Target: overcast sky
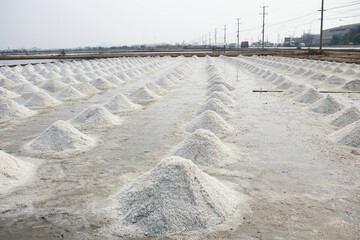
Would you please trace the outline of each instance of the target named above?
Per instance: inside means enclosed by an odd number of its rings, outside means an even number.
[[[139,44],[189,42],[198,40],[207,33],[207,40],[211,31],[211,40],[214,41],[214,32],[217,28],[217,42],[223,42],[224,36],[223,24],[227,24],[227,43],[235,42],[236,36],[236,23],[235,18],[241,18],[240,33],[241,40],[257,41],[261,36],[262,15],[260,5],[268,5],[266,19],[265,38],[273,42],[282,41],[285,36],[298,36],[304,32],[319,33],[319,22],[320,13],[316,11],[321,8],[321,0],[273,0],[269,1],[251,0],[225,0],[221,1],[203,0],[184,0],[178,1],[168,0],[28,0],[0,0],[0,49],[13,48],[65,48],[106,45],[128,45]],[[324,29],[347,24],[360,22],[360,0],[325,0],[325,14]]]

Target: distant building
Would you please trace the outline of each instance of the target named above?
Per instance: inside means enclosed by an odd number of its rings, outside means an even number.
[[[329,44],[331,41],[333,36],[336,35],[340,36],[341,37],[353,30],[355,30],[359,28],[360,27],[360,23],[355,24],[346,25],[338,27],[323,30],[323,44]],[[316,45],[318,45],[320,44],[320,36],[316,37],[314,43]]]

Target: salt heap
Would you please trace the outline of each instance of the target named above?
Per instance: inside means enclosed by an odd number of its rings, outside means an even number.
[[[65,77],[61,79],[60,80],[60,81],[66,84],[75,84],[79,83],[75,78],[71,77]]]
[[[178,157],[169,157],[157,164],[153,169],[137,178],[120,192],[117,196],[116,200],[120,202],[121,219],[124,219],[125,224],[130,224],[148,235],[152,235],[159,234],[163,235],[206,230],[222,223],[234,212],[235,208],[239,203],[234,192],[214,178],[205,173],[189,160]]]
[[[288,80],[283,81],[279,86],[278,84],[277,89],[288,89],[292,86],[292,82]]]
[[[231,152],[214,133],[208,130],[202,129],[198,129],[194,132],[187,138],[177,145],[170,155],[175,156],[179,156],[188,159],[192,160],[194,163],[204,165],[209,165],[218,163],[228,159],[231,155]]]
[[[13,99],[21,96],[17,94],[2,87],[0,87],[0,99],[3,98]]]
[[[1,80],[0,78],[0,87],[8,88],[12,88],[16,86],[17,84],[14,82],[6,78],[2,78]]]
[[[35,174],[36,169],[34,165],[30,163],[26,162],[15,157],[0,150],[0,193],[3,193],[8,190],[12,187],[24,184]]]
[[[355,80],[351,81],[347,83],[343,86],[343,89],[351,91],[360,91],[360,80]]]
[[[97,80],[93,81],[92,85],[98,89],[100,90],[104,90],[114,87],[114,85],[108,81],[102,78],[98,78]]]
[[[327,76],[326,74],[320,73],[316,73],[312,75],[308,78],[312,80],[322,81],[326,80]]]
[[[220,84],[215,84],[213,85],[212,85],[208,91],[206,93],[207,96],[211,95],[212,93],[216,91],[226,93],[224,94],[231,95],[231,93],[224,85]]]
[[[131,111],[139,107],[140,106],[133,103],[125,96],[122,94],[118,94],[120,95],[115,96],[112,98],[106,103],[103,106],[110,111],[116,113],[128,111]]]
[[[282,75],[280,75],[276,80],[272,82],[272,84],[277,85],[278,85],[285,81],[286,80],[288,79]]]
[[[229,91],[231,91],[235,89],[233,86],[228,83],[224,81],[212,81],[211,83],[210,81],[210,86],[222,85],[226,87]]]
[[[333,140],[339,143],[354,147],[360,147],[360,121],[356,121],[358,122],[354,122],[343,128],[331,134],[330,137]]]
[[[220,115],[215,112],[211,110],[208,110],[199,115],[190,122],[188,124],[186,128],[187,132],[193,132],[198,129],[204,129],[209,130],[214,133],[220,137],[222,137],[234,131],[234,128],[225,121]]]
[[[95,94],[99,92],[99,90],[87,82],[81,82],[83,83],[78,83],[71,86],[80,92],[86,95],[90,95]]]
[[[69,123],[62,120],[58,120],[40,134],[37,138],[33,140],[24,147],[31,152],[38,153],[49,154],[74,153],[82,152],[87,150],[94,146],[96,142],[94,139],[82,133],[75,128]]]
[[[175,86],[173,82],[167,78],[165,77],[162,78],[156,81],[156,84],[168,90],[169,90],[173,87]]]
[[[341,85],[345,83],[346,81],[345,79],[338,76],[338,75],[334,75],[326,79],[326,82],[330,84]]]
[[[234,102],[228,95],[223,92],[219,91],[215,91],[211,93],[208,99],[215,98],[213,99],[217,99],[219,100],[226,105],[229,106],[234,104]]]
[[[114,75],[109,75],[105,77],[106,80],[115,85],[118,85],[123,83],[125,82],[121,80],[121,79]]]
[[[344,106],[336,101],[332,96],[328,95],[327,97],[319,101],[312,106],[311,111],[323,114],[332,114],[341,110]]]
[[[22,95],[29,94],[33,94],[37,92],[43,91],[43,90],[30,83],[27,83],[23,84],[19,86],[15,89],[15,92]]]
[[[168,91],[158,85],[154,83],[150,82],[151,83],[147,83],[146,86],[147,87],[156,94],[160,96],[162,96],[166,94],[167,92],[168,94]]]
[[[34,109],[39,108],[43,108],[50,107],[58,105],[60,105],[62,102],[50,96],[48,93],[44,92],[39,92],[35,94],[29,99],[29,100],[25,102],[24,106]]]
[[[297,98],[296,99],[297,102],[306,103],[313,103],[317,101],[323,97],[323,96],[314,89],[313,88],[309,88],[305,93]]]
[[[357,108],[353,107],[351,107],[331,122],[332,125],[339,127],[344,127],[360,119],[360,112]]]
[[[276,79],[276,77],[277,79],[279,75],[277,73],[273,72],[266,80],[270,82]]]
[[[37,113],[25,107],[10,99],[0,99],[0,121],[11,120],[17,119],[30,117],[34,115]]]
[[[86,97],[87,96],[83,94],[71,86],[68,86],[68,87],[61,91],[57,96],[57,98],[61,100],[66,101],[74,100]]]
[[[95,104],[90,106],[85,109],[72,119],[70,121],[71,124],[75,127],[79,129],[87,129],[104,128],[109,127],[121,124],[120,119],[112,114],[103,106],[98,104]]]
[[[141,103],[145,103],[153,101],[159,98],[160,97],[146,87],[142,87],[138,89],[129,94],[128,98],[132,101],[134,102]]]
[[[221,115],[221,116],[226,118],[227,117],[231,114],[229,108],[220,101],[220,100],[212,98],[205,102],[205,103],[200,109],[197,113],[199,114],[206,111],[207,110],[211,110],[216,112]]]
[[[41,88],[45,89],[52,92],[55,92],[65,88],[67,85],[64,83],[58,80],[48,80],[50,81],[46,81],[42,86],[41,84]]]

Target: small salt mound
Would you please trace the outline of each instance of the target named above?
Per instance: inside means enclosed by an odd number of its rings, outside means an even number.
[[[346,70],[344,73],[348,75],[354,75],[356,73],[353,69],[349,68],[351,69]]]
[[[86,95],[91,95],[99,92],[99,90],[93,86],[86,82],[82,83],[78,83],[71,86],[73,87],[80,92]]]
[[[97,80],[93,81],[92,85],[98,89],[100,90],[104,90],[114,87],[114,85],[108,81],[102,78],[98,78]]]
[[[332,71],[334,69],[329,65],[328,65],[323,69],[327,71]]]
[[[2,194],[10,189],[10,188],[24,184],[35,174],[36,169],[34,165],[30,163],[26,162],[15,157],[0,150],[0,192]]]
[[[272,84],[277,85],[278,85],[285,81],[286,79],[287,81],[286,77],[285,77],[282,75],[280,75],[276,80],[272,82]]]
[[[229,106],[234,104],[234,102],[228,95],[223,92],[219,91],[215,91],[210,94],[208,99],[211,99],[212,98],[220,100],[222,103]]]
[[[142,87],[138,89],[129,94],[128,97],[131,101],[139,103],[144,103],[153,101],[158,99],[160,97],[157,95],[147,87]]]
[[[345,79],[338,76],[338,75],[334,75],[329,77],[326,79],[326,82],[330,84],[341,85],[345,83],[346,81]]]
[[[0,78],[0,87],[8,88],[12,88],[16,86],[17,84],[14,82],[6,78],[2,78],[1,80]]]
[[[300,75],[306,72],[306,69],[299,67],[301,68],[299,68],[293,73]]]
[[[292,86],[292,82],[288,80],[283,81],[278,87],[277,85],[277,89],[288,89]]]
[[[336,142],[350,146],[359,148],[360,146],[360,121],[358,121],[352,123],[341,129],[331,134],[329,137]]]
[[[335,73],[340,73],[344,72],[342,68],[338,67],[337,67],[332,71]]]
[[[327,97],[319,101],[312,106],[311,111],[318,113],[325,114],[332,114],[341,110],[344,106],[336,101],[332,96],[328,95]]]
[[[156,94],[162,96],[168,93],[168,91],[158,85],[154,83],[150,82],[151,83],[147,83],[146,86],[147,87]]]
[[[62,102],[50,96],[48,93],[44,92],[39,92],[35,94],[29,99],[29,100],[25,102],[24,106],[25,106],[32,109],[43,108],[52,107],[58,105],[60,105]]]
[[[213,111],[209,110],[207,110],[195,118],[187,125],[186,130],[189,132],[193,132],[198,129],[204,129],[209,130],[214,133],[220,137],[224,136],[234,131],[234,128],[225,121],[220,115]]]
[[[34,94],[34,93],[43,91],[43,90],[30,83],[27,83],[23,84],[17,87],[14,91],[19,94],[23,95],[28,94]]]
[[[229,158],[231,154],[231,152],[222,142],[215,134],[208,130],[202,129],[198,129],[189,136],[175,147],[171,154],[173,156],[179,156],[193,161],[195,164],[208,165],[219,163]]]
[[[120,208],[125,224],[129,224],[148,235],[153,235],[157,234],[162,235],[197,231],[201,232],[209,228],[213,228],[222,223],[234,212],[236,207],[239,203],[234,192],[214,178],[205,173],[193,163],[190,160],[179,157],[168,157],[157,164],[154,168],[137,178],[117,195],[117,199],[120,204]]]
[[[346,126],[360,119],[360,112],[357,108],[353,107],[351,107],[331,122],[331,125],[333,125],[341,128]]]
[[[288,95],[287,96],[292,98],[298,95],[306,90],[306,86],[302,85],[297,85],[290,87],[290,88],[285,91],[284,90],[284,95]]]
[[[228,118],[231,114],[229,108],[220,101],[221,100],[215,99],[209,99],[209,100],[205,102],[205,103],[200,109],[197,113],[197,114],[201,114],[201,113],[206,111],[207,110],[211,110],[216,112],[220,115],[225,118]]]
[[[77,81],[84,82],[88,82],[92,80],[87,76],[84,74],[77,74],[79,75],[75,75],[74,77]]]
[[[115,96],[108,101],[108,102],[104,104],[104,107],[110,111],[116,113],[122,112],[131,111],[139,107],[140,106],[133,103],[125,96],[121,94],[120,94],[116,96]]]
[[[69,86],[63,90],[57,95],[57,99],[59,99],[65,101],[75,100],[77,99],[84,98],[87,96],[77,90],[71,86]]]
[[[220,84],[225,86],[227,89],[231,91],[235,89],[235,88],[228,83],[224,81],[221,81],[217,80],[215,81],[209,81],[210,86],[216,85]]]
[[[306,103],[313,103],[324,97],[319,93],[319,92],[312,88],[309,88],[303,95],[299,96],[296,100],[297,102]]]
[[[211,86],[211,87],[206,93],[207,96],[211,95],[212,93],[216,91],[226,93],[224,94],[231,95],[231,92],[222,84],[215,84]]]
[[[67,85],[62,82],[58,80],[48,80],[50,81],[46,81],[42,86],[41,84],[41,88],[45,89],[52,92],[55,92],[65,88]]]
[[[345,84],[342,88],[346,90],[353,91],[360,91],[360,80],[355,80],[351,81]]]
[[[310,69],[304,73],[303,74],[304,77],[308,77],[314,74],[315,72],[312,70]]]
[[[10,99],[0,99],[0,120],[2,121],[9,120],[13,120],[17,119],[30,117],[36,114],[34,113],[37,113],[25,107]]]
[[[112,84],[117,85],[124,83],[125,82],[121,80],[121,79],[114,75],[109,75],[104,78]]]
[[[271,74],[266,80],[270,82],[274,80],[280,76],[278,74],[274,72],[274,73]]]
[[[40,134],[37,138],[33,140],[25,146],[26,150],[36,153],[50,154],[63,153],[74,153],[86,151],[90,148],[95,145],[95,140],[84,134],[79,131],[75,128],[69,123],[62,120],[58,120]]]
[[[166,89],[166,90],[170,90],[171,88],[175,86],[173,82],[166,77],[164,77],[160,79],[155,82],[158,85]]]
[[[111,113],[103,106],[98,104],[94,104],[85,109],[72,119],[70,121],[71,124],[75,127],[79,129],[88,129],[103,128],[110,127],[115,125],[119,125],[121,123],[119,119]]]
[[[66,84],[75,84],[79,83],[75,78],[71,77],[63,77],[65,78],[61,78],[60,81]]]
[[[121,72],[116,75],[119,79],[122,79],[126,81],[131,79],[131,77],[126,74],[127,73]]]
[[[17,94],[2,87],[0,87],[0,99],[3,98],[13,99],[21,96]]]
[[[320,73],[316,73],[312,75],[308,78],[312,80],[322,81],[326,80],[327,76],[326,74]]]

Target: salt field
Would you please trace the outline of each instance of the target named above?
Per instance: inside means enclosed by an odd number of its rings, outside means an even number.
[[[104,58],[0,67],[0,239],[229,239],[359,239],[360,235],[360,65],[334,62],[271,56],[240,56],[234,57],[183,57],[136,57]]]

